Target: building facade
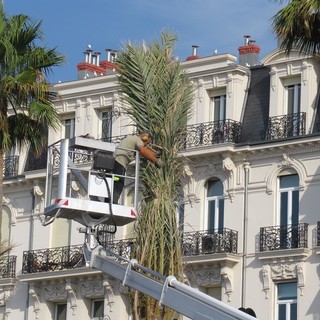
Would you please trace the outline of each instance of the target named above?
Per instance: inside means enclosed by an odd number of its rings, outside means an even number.
[[[239,48],[239,57],[229,54],[218,54],[202,58],[195,52],[182,63],[195,87],[195,97],[192,116],[186,128],[185,146],[180,155],[184,162],[185,173],[182,178],[184,195],[178,213],[181,229],[186,281],[192,286],[236,308],[252,307],[260,320],[320,319],[320,310],[318,306],[320,275],[320,220],[317,198],[320,187],[320,110],[319,89],[320,67],[318,57],[301,55],[294,51],[288,57],[278,48],[259,61],[259,47],[247,38],[245,44]],[[37,319],[69,320],[110,319],[133,319],[130,311],[127,288],[118,281],[85,266],[83,262],[83,235],[77,230],[80,225],[75,221],[59,219],[46,227],[42,226],[45,201],[46,152],[40,159],[35,159],[27,148],[19,152],[14,150],[5,157],[3,211],[1,221],[1,240],[10,239],[16,246],[9,255],[1,259],[0,300],[0,319],[30,320]],[[61,131],[49,131],[49,145],[64,138],[89,134],[96,139],[117,143],[124,136],[134,132],[134,126],[124,112],[119,98],[115,61],[116,51],[108,50],[105,62],[89,47],[85,54],[85,61],[78,65],[78,80],[55,85],[61,97],[56,106],[62,121]],[[116,236],[103,239],[117,253],[130,259],[130,246],[134,245],[133,225],[129,225],[119,228]],[[81,197],[78,184],[71,183],[72,193]],[[130,191],[125,189],[122,202],[130,201]]]

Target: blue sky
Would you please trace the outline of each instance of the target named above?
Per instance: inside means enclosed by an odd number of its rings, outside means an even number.
[[[244,44],[243,36],[248,34],[261,47],[260,60],[269,52],[276,48],[277,42],[275,36],[272,32],[271,19],[285,4],[280,5],[271,0],[125,0],[57,0],[53,1],[43,0],[4,0],[5,11],[10,15],[23,13],[37,20],[43,20],[42,27],[44,34],[44,45],[51,48],[55,47],[66,56],[66,61],[63,66],[54,68],[50,79],[52,82],[77,80],[77,70],[76,65],[84,60],[84,51],[89,43],[93,50],[101,52],[101,60],[105,59],[106,55],[105,48],[120,50],[126,41],[138,42],[158,40],[162,30],[169,30],[177,34],[178,38],[174,54],[183,60],[192,53],[192,45],[199,45],[198,54],[203,57],[212,55],[215,50],[219,53],[229,53],[238,55],[238,47]]]

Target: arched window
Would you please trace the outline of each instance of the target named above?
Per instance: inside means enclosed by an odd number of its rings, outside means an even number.
[[[299,240],[298,233],[299,225],[299,178],[298,174],[290,174],[286,175],[278,176],[279,203],[278,216],[278,224],[280,224],[280,245],[281,249],[297,248]]]
[[[279,207],[279,222],[281,226],[291,225],[293,224],[295,225],[299,223],[299,176],[296,174],[291,174],[289,175],[283,175],[278,177],[279,183],[279,198],[280,202]]]
[[[207,193],[206,197],[207,207],[207,227],[208,231],[213,233],[216,229],[219,232],[223,232],[224,222],[224,204],[223,189],[223,185],[221,181],[217,179],[212,179],[207,182]]]

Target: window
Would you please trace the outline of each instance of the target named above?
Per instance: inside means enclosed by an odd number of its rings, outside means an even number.
[[[221,96],[216,96],[211,98],[212,104],[212,110],[211,117],[211,121],[224,121],[226,116],[226,95],[219,95]]]
[[[104,318],[104,300],[96,300],[92,301],[92,320],[103,320]]]
[[[224,206],[223,187],[223,183],[219,180],[209,180],[207,184],[207,199],[206,197],[207,203],[207,225],[208,231],[213,233],[217,228],[221,234],[223,232],[224,218]]]
[[[75,135],[75,119],[73,118],[68,119],[64,120],[65,134],[65,138],[68,139],[73,138]]]
[[[279,176],[279,212],[280,236],[280,244],[281,248],[285,249],[289,247],[293,248],[297,247],[298,234],[299,212],[299,176],[296,174],[289,175]]]
[[[286,122],[286,136],[292,136],[299,135],[300,131],[301,124],[300,115],[300,105],[301,89],[301,85],[299,84],[293,84],[295,85],[290,85],[286,87],[287,93],[287,114],[288,118]]]
[[[199,290],[204,293],[216,299],[221,301],[221,287],[199,287]]]
[[[67,318],[67,304],[65,303],[63,304],[56,304],[55,311],[55,320],[66,320]]]
[[[277,320],[297,320],[297,283],[295,282],[291,282],[289,283],[281,283],[277,284]]]
[[[111,142],[112,134],[112,124],[113,114],[112,110],[107,110],[109,111],[104,111],[100,113],[101,125],[100,133],[101,139],[102,140],[107,142]]]
[[[295,84],[286,86],[287,96],[287,114],[301,113],[300,112],[300,106],[301,88],[301,84],[299,83],[300,84]]]

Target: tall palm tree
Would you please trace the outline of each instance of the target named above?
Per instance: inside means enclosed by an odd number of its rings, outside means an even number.
[[[273,29],[281,41],[281,47],[288,53],[295,48],[303,52],[314,54],[319,53],[320,45],[320,0],[289,0],[287,5],[276,14],[272,19]],[[286,0],[275,0],[275,2],[283,3]]]
[[[180,246],[179,228],[176,217],[177,213],[177,203],[179,202],[180,180],[182,169],[182,161],[176,155],[183,145],[183,134],[191,109],[193,98],[193,87],[181,65],[173,56],[172,52],[176,41],[176,36],[164,31],[161,36],[161,40],[148,44],[141,45],[126,43],[118,61],[120,74],[119,79],[120,86],[127,112],[136,125],[138,132],[149,131],[153,137],[154,143],[163,147],[163,166],[160,170],[150,163],[142,163],[141,176],[141,181],[143,185],[143,203],[136,227],[136,259],[142,264],[162,274],[175,275],[178,279],[182,279],[182,256]],[[147,319],[172,319],[173,311],[159,306],[155,301],[136,292],[133,299],[133,308],[136,319],[140,318],[139,312],[143,309]]]
[[[10,150],[14,146],[21,146],[26,143],[29,143],[36,154],[40,154],[41,150],[46,144],[46,132],[47,127],[58,128],[60,123],[57,113],[52,102],[57,96],[46,79],[53,66],[58,66],[64,61],[64,57],[54,49],[48,49],[39,45],[43,35],[40,28],[42,22],[34,22],[27,16],[22,14],[9,17],[0,7],[0,122],[0,213],[2,213],[3,181],[3,157],[6,151]]]

